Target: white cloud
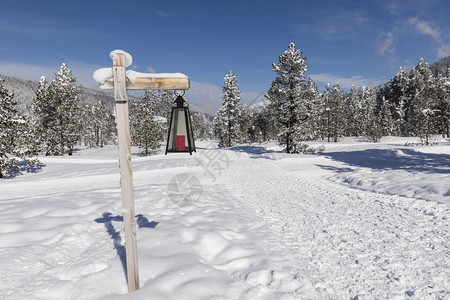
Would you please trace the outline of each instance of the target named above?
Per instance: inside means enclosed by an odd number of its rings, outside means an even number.
[[[433,28],[433,27],[429,22],[420,20],[416,17],[408,19],[408,22],[414,29],[421,33],[429,36],[433,38],[436,42],[440,43],[441,41],[441,34],[439,29],[437,28]]]
[[[159,16],[164,18],[166,17],[170,17],[175,16],[175,13],[164,11],[158,10],[157,13]]]
[[[348,77],[343,77],[335,74],[325,73],[321,73],[317,74],[313,74],[309,76],[313,79],[316,82],[327,84],[333,84],[337,82],[343,88],[350,88],[353,84],[355,87],[364,86],[376,86],[384,81],[382,80],[376,80],[364,78],[359,75]]]
[[[382,55],[385,53],[393,53],[395,49],[395,38],[393,33],[391,32],[382,32],[379,37],[378,40],[378,53]]]
[[[41,76],[46,76],[48,81],[54,80],[55,75],[58,71],[61,64],[57,64],[46,66],[32,65],[9,62],[0,62],[0,74],[8,75],[16,77],[27,80],[39,80]],[[73,75],[77,77],[77,83],[86,86],[94,88],[98,86],[98,85],[94,80],[92,76],[94,71],[101,67],[96,65],[90,65],[83,63],[72,61],[65,61],[67,65],[72,71]]]
[[[211,84],[196,82],[191,80],[190,85],[190,89],[186,91],[186,97],[187,101],[211,107],[217,108],[221,106],[222,102],[222,88]]]
[[[156,73],[155,69],[152,67],[150,66],[146,68],[147,71],[151,73]]]
[[[426,35],[432,38],[435,42],[440,45],[436,48],[437,55],[440,59],[447,56],[450,55],[450,44],[444,44],[441,37],[441,31],[438,27],[434,27],[430,22],[419,20],[418,16],[408,20],[408,24],[412,26],[414,30],[415,30],[422,34]]]

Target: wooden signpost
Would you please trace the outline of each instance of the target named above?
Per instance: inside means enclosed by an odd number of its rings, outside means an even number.
[[[125,242],[127,273],[128,291],[131,292],[139,289],[139,279],[136,231],[135,210],[131,158],[130,133],[128,105],[127,89],[132,89],[136,90],[143,89],[160,89],[187,90],[190,86],[189,78],[183,74],[175,73],[173,75],[165,73],[159,74],[141,74],[135,72],[133,80],[127,78],[125,69],[127,56],[131,59],[131,56],[123,51],[117,50],[110,53],[113,60],[113,78],[99,85],[101,89],[114,89],[114,93],[116,106],[118,135],[121,183],[123,208],[123,217],[125,233]]]

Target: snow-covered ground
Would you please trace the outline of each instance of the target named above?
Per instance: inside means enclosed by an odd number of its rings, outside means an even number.
[[[141,289],[127,295],[117,147],[113,146],[97,149],[80,148],[72,157],[41,157],[42,170],[0,181],[0,299],[406,299],[450,299],[450,142],[443,140],[435,147],[406,147],[404,142],[416,139],[390,137],[376,144],[359,139],[345,139],[338,143],[324,143],[326,151],[317,156],[283,154],[275,143],[238,146],[220,151],[209,141],[197,142],[198,149],[196,154],[173,154],[148,157],[133,156],[140,281]]]

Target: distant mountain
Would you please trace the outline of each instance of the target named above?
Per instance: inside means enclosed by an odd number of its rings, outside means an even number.
[[[448,56],[446,57],[441,59],[431,64],[430,67],[433,73],[436,77],[440,74],[444,76],[448,73],[447,72],[448,68],[450,68],[450,56]]]
[[[31,107],[38,85],[38,81],[25,80],[7,75],[0,75],[0,79],[5,79],[4,86],[10,93],[14,93],[14,100],[18,103],[17,107],[20,112],[29,115],[33,114]],[[81,92],[79,96],[80,104],[83,105],[92,105],[102,101],[104,106],[110,109],[113,109],[114,103],[114,98],[113,91],[108,91],[90,88],[80,85]],[[216,109],[192,103],[190,106],[191,110],[215,117]],[[128,94],[129,101],[139,101],[140,97]]]

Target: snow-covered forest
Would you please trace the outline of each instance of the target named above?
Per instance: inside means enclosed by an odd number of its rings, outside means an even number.
[[[223,103],[212,122],[210,116],[195,112],[191,118],[195,129],[194,136],[198,139],[217,139],[219,146],[229,147],[238,143],[262,142],[277,139],[287,153],[315,153],[321,150],[306,146],[302,141],[318,141],[337,142],[340,138],[364,136],[374,142],[385,136],[418,136],[425,145],[432,143],[432,136],[438,134],[444,137],[449,137],[450,99],[450,67],[442,74],[443,62],[437,63],[433,70],[422,58],[408,73],[402,69],[385,85],[378,87],[354,87],[345,92],[337,82],[328,85],[322,93],[307,75],[308,66],[306,58],[292,42],[272,68],[276,77],[268,91],[263,109],[253,110],[242,104],[237,78],[231,69],[225,77],[223,88]],[[53,80],[49,82],[44,77],[40,80],[31,105],[31,113],[19,117],[27,119],[22,125],[27,134],[19,134],[21,130],[13,130],[18,136],[8,138],[15,141],[13,146],[2,145],[2,176],[13,174],[10,156],[17,152],[14,148],[23,147],[21,157],[28,157],[34,153],[43,152],[47,155],[72,155],[74,145],[102,146],[109,142],[115,143],[115,128],[113,107],[102,102],[80,105],[80,88],[70,70],[64,63]],[[146,156],[158,149],[167,129],[167,120],[174,98],[173,93],[165,91],[155,92],[147,91],[140,101],[132,101],[131,116],[132,144],[140,147]],[[3,99],[12,98],[9,102],[3,101],[3,109],[19,112],[18,105],[2,84]],[[16,123],[17,116],[4,114],[5,124]]]
[[[69,66],[63,63],[53,79],[41,77],[38,83],[17,81],[12,94],[4,79],[0,81],[0,252],[0,299],[202,299],[448,299],[450,295],[450,209],[450,188],[448,184],[450,169],[450,71],[444,59],[433,67],[422,59],[409,71],[401,69],[386,84],[376,87],[354,86],[345,92],[338,83],[329,84],[322,92],[308,75],[308,60],[292,42],[272,65],[274,80],[267,88],[263,105],[245,105],[239,87],[239,76],[231,70],[224,70],[222,105],[214,116],[190,110],[197,151],[193,156],[179,153],[163,156],[171,108],[176,97],[173,91],[147,90],[142,97],[130,97],[129,110],[141,289],[127,296],[127,281],[115,113],[112,94],[90,91],[78,84]],[[32,98],[19,91],[33,89]]]

